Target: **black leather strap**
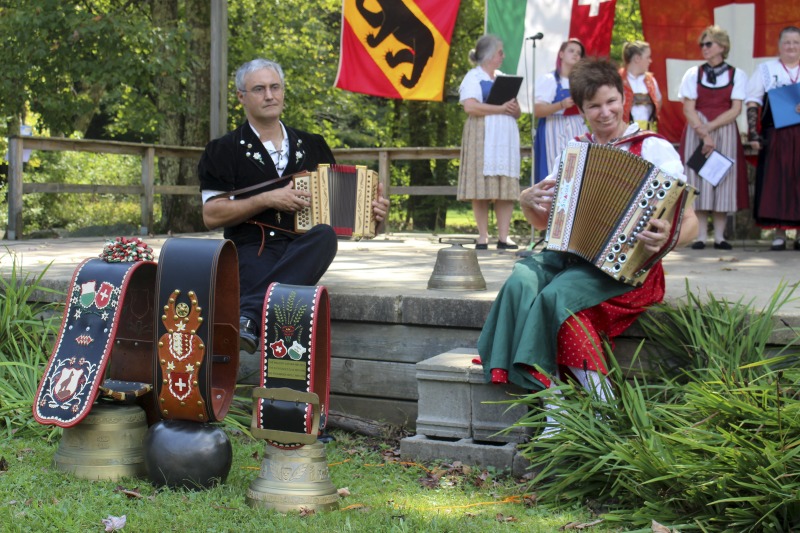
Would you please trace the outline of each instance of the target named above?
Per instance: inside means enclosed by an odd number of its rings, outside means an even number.
[[[162,418],[211,422],[223,420],[230,407],[235,387],[239,363],[238,333],[239,299],[238,261],[235,247],[232,241],[221,239],[170,238],[166,241],[160,253],[156,288],[159,312],[155,321],[158,340],[154,365],[154,388],[157,392],[157,404]]]
[[[291,448],[314,443],[325,424],[329,407],[330,335],[330,308],[327,290],[324,286],[301,286],[273,283],[269,287],[265,298],[262,340],[262,366],[261,387],[253,390],[254,404],[252,434],[282,448]]]
[[[89,412],[98,394],[110,360],[112,371],[118,380],[151,382],[153,332],[152,328],[154,283],[156,266],[152,261],[121,262],[111,263],[96,258],[83,261],[76,269],[67,294],[66,306],[56,344],[38,388],[33,408],[33,416],[38,422],[66,428],[78,424]]]

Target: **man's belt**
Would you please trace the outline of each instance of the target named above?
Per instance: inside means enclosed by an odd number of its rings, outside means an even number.
[[[325,425],[329,406],[330,334],[330,308],[327,290],[324,286],[300,286],[272,283],[266,292],[262,333],[262,372],[260,386],[253,391],[254,405],[252,425],[252,436],[265,439],[277,448],[292,448],[314,443]]]
[[[239,364],[238,329],[239,305],[239,280],[237,252],[232,241],[216,239],[170,238],[163,245],[159,258],[156,288],[158,307],[158,315],[155,321],[158,339],[157,356],[154,362],[154,388],[157,393],[157,403],[162,418],[211,422],[220,421],[226,416],[233,397]]]
[[[110,360],[109,377],[118,383],[127,382],[135,395],[146,393],[152,381],[153,331],[154,297],[156,264],[151,261],[109,262],[97,258],[85,260],[77,267],[68,290],[65,309],[56,344],[39,385],[33,407],[34,418],[40,423],[56,425],[65,428],[78,424],[89,412],[101,389],[107,391],[113,397],[129,393],[104,387],[103,380]]]

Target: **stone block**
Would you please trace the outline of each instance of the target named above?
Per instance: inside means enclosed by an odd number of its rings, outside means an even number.
[[[497,384],[485,383],[483,369],[480,365],[472,365],[470,369],[470,386],[472,401],[472,438],[477,441],[490,442],[512,442],[519,443],[528,440],[531,433],[531,428],[516,428],[504,432],[527,413],[527,408],[523,405],[514,405],[510,402],[525,395],[527,391],[513,384]]]
[[[454,438],[467,438],[471,436],[472,403],[468,368],[463,362],[465,356],[458,351],[450,351],[416,363],[416,372],[418,391],[418,415],[416,425],[416,433],[433,437]]]
[[[478,443],[471,439],[446,440],[431,438],[424,435],[416,435],[401,440],[400,445],[401,460],[406,460],[429,463],[443,460],[450,462],[459,461],[466,465],[484,468],[493,467],[499,471],[512,469],[517,452],[515,443],[496,444]]]

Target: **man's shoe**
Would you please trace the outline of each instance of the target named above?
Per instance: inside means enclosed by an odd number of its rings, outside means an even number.
[[[250,354],[254,354],[258,348],[259,340],[255,321],[246,317],[240,317],[240,329],[239,334],[240,340],[239,345],[239,349],[245,351]]]
[[[691,245],[691,249],[697,250],[701,250],[705,248],[705,242],[701,241],[696,241]]]
[[[800,239],[797,239],[794,243],[793,247],[795,251],[800,251]]]
[[[714,245],[714,249],[723,250],[732,250],[733,247],[728,242],[723,240],[724,241],[718,242],[720,243],[715,242]]]

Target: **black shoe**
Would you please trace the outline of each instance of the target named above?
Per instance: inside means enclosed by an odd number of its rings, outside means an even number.
[[[475,245],[475,250],[487,250],[488,248],[488,244],[486,243],[479,243]]]
[[[701,241],[696,241],[691,245],[691,249],[697,250],[701,250],[705,248],[706,247],[705,242]]]
[[[714,249],[723,250],[732,250],[733,247],[726,241],[722,241],[718,243],[716,241],[714,244]]]
[[[254,354],[258,348],[259,342],[256,323],[255,321],[246,317],[240,317],[240,327],[239,334],[240,340],[239,345],[239,349],[245,351],[250,354]]]
[[[500,250],[516,250],[520,247],[517,244],[513,243],[509,243],[501,241],[497,241],[497,249]]]
[[[782,251],[786,250],[786,241],[782,238],[779,243],[773,243],[770,248],[771,251]],[[795,245],[795,249],[798,249],[797,244],[796,242]]]
[[[799,239],[795,241],[793,245],[793,249],[797,251],[800,251],[800,239]]]

